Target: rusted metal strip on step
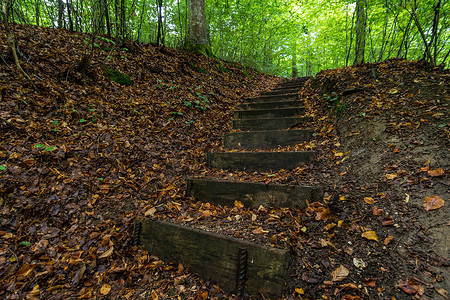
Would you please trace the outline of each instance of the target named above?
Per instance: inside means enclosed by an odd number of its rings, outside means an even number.
[[[152,254],[168,262],[181,263],[204,278],[216,282],[223,289],[230,292],[243,295],[245,292],[250,294],[257,295],[261,294],[270,298],[277,298],[282,296],[286,272],[291,258],[289,252],[290,251],[263,246],[250,242],[215,233],[158,220],[142,219],[141,244]]]

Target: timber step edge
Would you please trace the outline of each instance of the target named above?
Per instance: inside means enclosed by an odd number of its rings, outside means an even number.
[[[232,207],[236,200],[241,201],[246,207],[257,208],[261,205],[267,208],[272,207],[285,207],[303,209],[307,207],[307,200],[311,203],[317,201],[321,201],[323,197],[323,192],[322,188],[306,186],[279,184],[270,184],[240,181],[231,181],[212,179],[200,179],[188,178],[186,181],[186,196],[193,197],[198,200],[225,206]]]
[[[259,170],[262,171],[268,171],[284,169],[293,169],[307,163],[315,153],[314,151],[284,152],[272,152],[269,151],[265,152],[211,152],[207,153],[207,163],[208,167],[219,169],[227,169],[247,171]]]
[[[275,130],[257,131],[239,132],[225,133],[223,137],[223,144],[226,149],[240,149],[253,150],[258,149],[262,150],[267,149],[273,149],[282,146],[282,147],[297,144],[301,142],[311,140],[314,131],[310,129],[296,129],[294,130]]]
[[[274,90],[267,92],[262,93],[262,95],[268,95],[266,96],[275,95],[282,95],[291,94],[295,94],[299,93],[300,89],[283,89],[281,90]]]
[[[235,119],[239,119],[260,118],[265,118],[286,117],[290,117],[304,114],[305,110],[303,107],[289,107],[285,108],[264,109],[244,110],[238,110],[233,113]]]
[[[280,101],[287,100],[300,99],[300,96],[297,94],[288,94],[284,95],[263,95],[251,98],[247,98],[246,97],[245,102],[257,103],[258,102],[267,102]]]
[[[237,110],[242,110],[261,109],[272,109],[277,108],[298,107],[303,107],[303,101],[301,101],[297,99],[292,99],[294,100],[277,101],[269,102],[248,102],[237,104],[236,107]]]
[[[275,298],[281,298],[288,266],[291,259],[289,251],[281,249],[267,247],[219,234],[167,222],[147,219],[139,219],[141,226],[140,242],[148,252],[168,262],[179,263],[208,280],[212,280],[225,290],[237,294],[243,294],[242,283],[246,292],[255,295],[261,294],[266,297]],[[247,280],[239,280],[239,271],[245,271],[243,276]]]
[[[233,129],[236,129],[246,131],[276,130],[288,129],[296,124],[311,121],[311,117],[286,117],[284,118],[271,118],[249,119],[236,119],[232,120]]]

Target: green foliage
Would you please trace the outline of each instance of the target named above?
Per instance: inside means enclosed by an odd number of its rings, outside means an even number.
[[[6,170],[6,166],[4,165],[0,165],[0,171],[5,171]]]
[[[124,74],[118,71],[113,68],[104,68],[103,71],[105,75],[113,81],[122,85],[127,86],[131,86],[135,83],[130,79],[130,76],[126,74]]]
[[[332,92],[331,95],[325,94],[323,95],[324,99],[328,101],[330,105],[328,107],[334,110],[337,115],[342,115],[345,109],[345,101],[341,98],[339,98],[335,92]]]

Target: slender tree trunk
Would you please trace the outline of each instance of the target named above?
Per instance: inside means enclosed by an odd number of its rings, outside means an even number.
[[[163,34],[163,32],[162,9],[163,1],[161,0],[157,0],[157,14],[158,18],[157,29],[157,38],[156,42],[159,46],[162,41],[164,32]]]
[[[378,62],[380,62],[382,60],[384,52],[386,40],[386,35],[388,26],[389,14],[389,0],[386,0],[385,4],[386,6],[386,18],[385,18],[383,34],[380,51],[377,61]]]
[[[366,0],[357,0],[356,5],[356,32],[355,53],[355,57],[354,64],[364,63],[365,45],[366,26],[367,16],[366,14],[367,4]]]
[[[72,0],[68,1],[66,7],[67,5],[67,12],[69,24],[69,29],[72,33],[73,32],[74,26],[73,27],[72,12],[72,1],[70,1]]]
[[[110,37],[111,37],[111,28],[109,12],[109,7],[107,1],[108,0],[103,0],[104,13],[106,22],[107,35]]]
[[[63,24],[64,8],[64,4],[62,0],[58,0],[58,27],[59,29],[63,28]]]
[[[347,53],[346,58],[346,64],[344,65],[348,66],[348,64],[350,56],[353,40],[353,32],[354,20],[356,12],[355,10],[352,15],[352,23],[350,31],[350,42],[348,48],[346,49]]]
[[[205,14],[205,0],[189,0],[189,25],[187,37],[185,41],[185,48],[188,49],[209,55],[213,54],[212,53],[209,43],[207,25]]]
[[[36,25],[39,26],[40,26],[40,11],[39,0],[35,0],[35,15]]]

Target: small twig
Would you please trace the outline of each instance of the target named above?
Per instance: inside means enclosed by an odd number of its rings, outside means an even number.
[[[9,248],[8,249],[14,256],[16,260],[16,262],[19,262],[17,255]]]

